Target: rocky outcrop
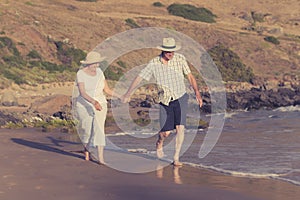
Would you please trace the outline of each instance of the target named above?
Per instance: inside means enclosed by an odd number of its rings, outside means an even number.
[[[292,87],[282,87],[270,89],[259,88],[253,87],[248,90],[239,90],[235,92],[226,92],[227,110],[249,110],[268,109],[272,109],[280,107],[300,105],[300,86],[296,86]],[[135,107],[144,107],[148,108],[153,106],[156,104],[150,98],[142,99],[135,98],[130,101],[130,106]],[[202,95],[203,101],[204,103],[201,111],[205,113],[211,113],[211,104],[212,106],[211,98],[209,92],[203,92]],[[195,102],[190,103],[196,105],[191,105],[192,109],[198,110],[198,106]],[[215,97],[219,96],[216,93]],[[218,101],[218,99],[215,100]]]
[[[0,97],[0,101],[2,106],[18,106],[18,102],[16,97],[13,92],[14,91],[8,90],[3,93],[1,99]]]
[[[227,93],[227,108],[231,110],[243,109],[244,110],[270,109],[272,109],[280,107],[300,105],[300,88],[299,86],[295,88],[282,88],[267,90],[260,89],[254,88],[248,91],[239,91],[235,93]]]
[[[54,95],[43,98],[45,99],[38,100],[32,103],[29,109],[30,111],[40,113],[48,114],[53,115],[53,114],[61,111],[64,110],[64,107],[71,107],[71,99],[69,96],[60,94],[56,94],[58,95]]]

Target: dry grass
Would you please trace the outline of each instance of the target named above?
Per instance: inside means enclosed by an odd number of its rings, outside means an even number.
[[[197,0],[183,1],[179,3],[187,3],[208,9],[218,16],[216,24],[209,24],[196,22],[169,15],[165,7],[155,7],[151,4],[156,1],[142,0],[100,0],[94,3],[89,2],[54,0],[20,0],[16,1],[8,0],[0,0],[0,32],[19,42],[18,49],[25,55],[32,49],[39,51],[43,57],[52,62],[57,61],[55,57],[55,46],[49,41],[54,40],[61,41],[67,39],[78,48],[89,51],[108,37],[130,29],[125,20],[129,18],[133,19],[142,27],[152,26],[173,28],[191,37],[208,49],[218,43],[222,43],[234,50],[240,56],[247,66],[252,67],[256,74],[265,78],[280,78],[285,73],[299,73],[300,57],[299,39],[294,38],[300,36],[300,5],[298,0],[272,0],[266,1],[254,0],[250,1],[246,0]],[[264,32],[260,33],[242,30],[242,27],[249,26],[249,22],[239,17],[245,14],[249,14],[253,11],[270,15],[267,21],[255,25],[269,29],[281,27],[283,34],[276,35],[282,44],[276,46],[263,40],[268,33]],[[175,2],[168,0],[162,0],[161,3],[167,6]]]

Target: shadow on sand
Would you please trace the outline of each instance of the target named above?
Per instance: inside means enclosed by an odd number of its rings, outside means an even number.
[[[74,153],[72,153],[77,151],[71,151],[63,150],[55,147],[62,147],[64,146],[59,143],[63,143],[74,144],[79,145],[79,143],[71,142],[63,140],[58,140],[52,137],[47,137],[50,141],[52,143],[40,143],[27,140],[18,138],[11,138],[12,141],[18,144],[23,145],[28,147],[51,152],[58,153],[63,155],[70,156],[82,159],[85,158],[82,156]],[[80,153],[79,151],[78,153]]]

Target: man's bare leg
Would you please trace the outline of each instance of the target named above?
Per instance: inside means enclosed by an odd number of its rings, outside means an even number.
[[[169,131],[165,131],[167,132],[160,132],[158,135],[158,139],[156,143],[156,148],[157,152],[156,150],[157,156],[158,158],[162,158],[164,156],[163,147],[163,142],[166,137],[168,137],[171,132]]]
[[[182,144],[184,140],[184,129],[185,129],[184,125],[177,125],[176,128],[176,138],[175,149],[174,160],[173,165],[176,166],[181,166],[184,165],[180,162],[179,161],[179,157]]]

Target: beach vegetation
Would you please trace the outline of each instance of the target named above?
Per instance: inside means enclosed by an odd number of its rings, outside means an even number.
[[[124,61],[120,60],[116,62],[118,63],[117,64],[124,69],[128,68],[127,67],[126,63]]]
[[[47,119],[43,119],[38,117],[33,117],[29,119],[18,120],[12,121],[5,122],[7,123],[2,127],[11,129],[24,128],[40,128],[44,132],[52,131],[56,129],[59,129],[64,131],[62,132],[75,133],[76,131],[76,125],[74,120],[68,119],[62,119],[54,117],[51,117]]]
[[[266,41],[272,43],[276,45],[280,44],[280,42],[276,37],[272,36],[268,36],[263,39]]]
[[[13,40],[7,37],[0,37],[0,74],[8,81],[12,80],[15,84],[23,84],[36,85],[42,83],[46,83],[60,81],[72,81],[75,79],[76,73],[79,68],[80,64],[80,60],[84,59],[87,54],[83,51],[67,44],[63,42],[57,41],[58,42],[53,41],[57,48],[57,59],[61,62],[51,62],[44,60],[42,56],[38,51],[34,49],[29,52],[26,56],[22,56],[18,50]]]
[[[77,0],[75,1],[88,2],[97,2],[99,0]]]
[[[228,81],[245,82],[249,82],[251,83],[254,77],[254,74],[251,68],[245,65],[237,54],[228,48],[221,44],[218,45],[208,50],[208,52],[211,57],[218,68],[221,74],[223,81]]]
[[[209,23],[216,23],[215,18],[218,17],[209,10],[203,7],[196,7],[192,5],[188,4],[178,4],[174,3],[167,7],[169,14],[182,17],[186,19],[197,21],[199,21]]]
[[[132,28],[140,28],[140,27],[133,19],[129,18],[128,18],[125,20],[126,24],[126,25],[130,26]]]
[[[158,7],[164,7],[164,5],[160,2],[155,2],[154,1],[153,6]]]
[[[31,50],[27,55],[28,58],[42,60],[42,58],[40,54],[35,50]]]
[[[25,3],[25,4],[30,6],[34,6],[34,4],[32,2],[28,1],[26,2]]]
[[[111,67],[107,68],[104,72],[105,76],[108,78],[106,79],[118,81],[123,75],[123,72],[119,69],[118,68],[114,69],[114,67]]]
[[[253,11],[251,12],[251,16],[254,22],[262,22],[266,21],[264,20],[265,16],[268,16],[266,14],[260,13]]]
[[[133,120],[134,122],[135,123],[140,126],[146,126],[150,124],[151,120],[150,118],[138,118]]]

